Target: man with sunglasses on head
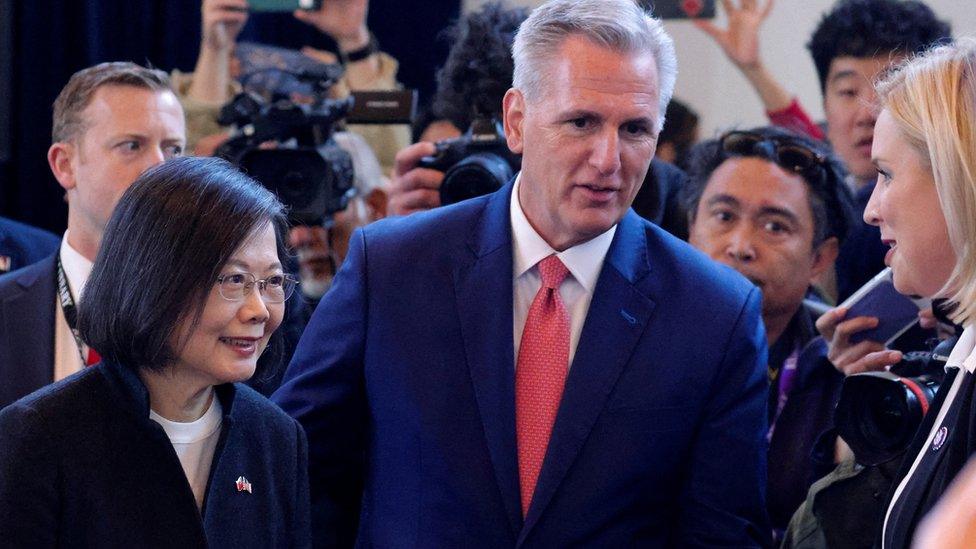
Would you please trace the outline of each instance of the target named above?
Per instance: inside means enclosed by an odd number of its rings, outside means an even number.
[[[814,327],[815,312],[803,304],[813,280],[833,266],[840,246],[854,220],[853,200],[844,180],[846,174],[838,158],[823,144],[772,126],[746,131],[733,131],[694,147],[689,156],[689,178],[683,190],[684,205],[689,213],[689,242],[717,261],[733,267],[763,290],[762,311],[769,348],[768,370],[770,383],[767,411],[769,438],[767,507],[774,530],[781,535],[794,511],[802,502],[811,483],[833,467],[833,451],[820,461],[811,457],[818,437],[832,426],[832,413],[843,377],[826,359],[826,346]]]
[[[774,0],[724,0],[722,4],[727,16],[728,25],[722,29],[706,19],[696,20],[695,24],[712,38],[753,87],[773,124],[828,141],[849,172],[847,181],[855,195],[858,211],[863,211],[873,188],[877,173],[869,158],[876,118],[873,82],[901,59],[951,38],[950,25],[937,16],[924,2],[916,0],[839,0],[824,14],[811,34],[807,47],[815,66],[822,94],[825,119],[824,129],[813,123],[798,101],[766,66],[762,54],[760,30],[773,8]],[[883,258],[888,248],[881,245],[879,230],[858,220],[838,257],[836,279],[838,301],[842,301],[884,268]],[[836,318],[828,330],[832,333],[840,319]]]

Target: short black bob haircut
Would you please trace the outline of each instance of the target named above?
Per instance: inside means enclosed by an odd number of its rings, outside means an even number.
[[[145,368],[158,371],[176,358],[179,350],[171,348],[170,341],[179,326],[187,322],[195,329],[217,278],[226,261],[250,235],[270,222],[275,229],[278,255],[284,261],[286,251],[283,238],[287,225],[283,206],[271,192],[227,162],[216,158],[183,157],[169,160],[144,172],[122,196],[109,221],[91,274],[84,291],[84,306],[80,307],[78,321],[81,337],[105,359],[133,369]],[[280,349],[280,336],[274,334],[268,348]]]
[[[744,131],[756,134],[767,140],[780,144],[802,147],[823,156],[822,169],[799,174],[807,185],[809,201],[814,223],[813,247],[817,246],[827,239],[835,236],[841,245],[858,220],[853,196],[846,182],[847,173],[842,162],[826,144],[775,126],[765,126]],[[702,141],[690,150],[688,164],[688,177],[681,191],[680,199],[690,221],[694,221],[699,203],[712,174],[720,165],[730,158],[743,156],[721,150],[720,138]],[[749,156],[763,159],[775,164],[775,154],[771,148],[759,147]]]
[[[922,2],[913,0],[842,0],[825,14],[816,28],[807,47],[811,53],[817,70],[822,92],[826,91],[826,83],[831,63],[837,57],[847,56],[862,58],[900,54],[906,55],[921,52],[935,44],[945,43],[951,40],[951,28],[947,22],[939,20],[931,9]]]

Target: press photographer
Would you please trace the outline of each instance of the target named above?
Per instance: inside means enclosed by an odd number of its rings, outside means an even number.
[[[400,151],[397,155],[391,185],[391,212],[400,215],[428,209],[495,190],[514,176],[520,167],[520,159],[508,150],[500,123],[502,97],[511,85],[513,64],[510,51],[515,32],[529,13],[524,9],[506,9],[497,3],[489,3],[480,10],[463,17],[445,36],[452,44],[447,60],[437,75],[437,90],[431,105],[428,127],[444,129],[437,134],[455,137],[433,144],[423,140]],[[442,186],[446,171],[448,184]]]

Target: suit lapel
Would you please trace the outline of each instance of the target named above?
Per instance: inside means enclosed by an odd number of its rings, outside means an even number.
[[[53,381],[54,351],[54,330],[55,320],[54,309],[56,296],[55,283],[55,255],[44,260],[13,275],[20,292],[4,300],[2,308],[2,331],[6,336],[0,356],[0,379],[7,388],[3,392],[10,396],[23,396]]]
[[[581,449],[641,336],[654,308],[654,303],[634,286],[650,271],[643,223],[631,210],[620,223],[600,274],[582,331],[572,366],[570,370],[532,503],[518,542],[522,543],[547,506]]]
[[[462,264],[454,275],[456,298],[465,353],[495,475],[514,536],[521,527],[521,516],[515,435],[512,252],[509,207],[512,183],[489,198],[481,219],[468,241],[471,254],[469,261]]]

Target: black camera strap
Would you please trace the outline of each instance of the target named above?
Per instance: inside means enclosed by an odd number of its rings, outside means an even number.
[[[61,261],[60,254],[58,254],[57,261],[58,293],[59,300],[63,315],[76,342],[78,351],[83,365],[88,365],[88,360],[84,351],[86,347],[77,328],[77,308]]]

